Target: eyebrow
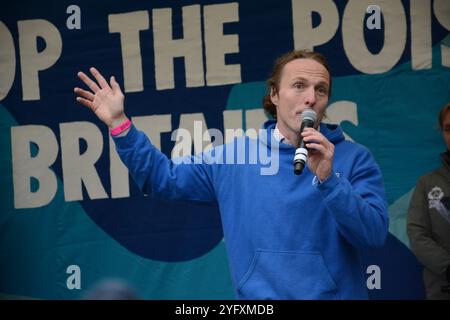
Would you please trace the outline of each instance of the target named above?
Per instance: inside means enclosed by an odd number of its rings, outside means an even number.
[[[297,77],[299,76],[295,77],[290,81],[294,81],[299,80],[304,81],[308,83],[309,83],[309,80],[303,77]],[[321,82],[320,80],[320,82],[316,84],[316,86],[319,85],[324,85],[328,87],[329,85],[330,84],[322,80]]]

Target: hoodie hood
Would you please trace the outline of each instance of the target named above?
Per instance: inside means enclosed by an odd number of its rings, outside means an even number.
[[[338,143],[345,140],[342,128],[335,124],[320,123],[319,130],[328,140],[334,144]],[[263,143],[266,143],[269,147],[271,144],[279,146],[280,149],[294,149],[295,147],[291,145],[285,144],[284,143],[280,144],[274,139],[273,132],[275,130],[276,122],[275,120],[267,120],[263,125],[262,129],[267,130],[267,135],[263,135],[260,137]]]

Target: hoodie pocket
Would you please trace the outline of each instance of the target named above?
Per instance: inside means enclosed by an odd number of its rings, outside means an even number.
[[[323,258],[320,252],[285,252],[258,250],[255,254],[250,267],[238,285],[238,294],[240,299],[336,299],[337,287],[326,266]]]

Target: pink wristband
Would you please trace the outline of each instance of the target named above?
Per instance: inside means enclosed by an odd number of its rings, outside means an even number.
[[[112,136],[115,136],[119,134],[128,129],[131,125],[131,121],[128,119],[126,120],[116,127],[112,129],[110,129],[110,132]]]

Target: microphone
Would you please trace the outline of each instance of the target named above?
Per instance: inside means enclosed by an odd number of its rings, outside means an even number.
[[[296,149],[294,158],[293,162],[294,168],[294,172],[296,175],[300,175],[304,169],[307,159],[308,155],[308,151],[305,146],[305,144],[302,137],[299,148]],[[302,112],[301,117],[301,124],[300,135],[306,127],[314,127],[317,118],[317,114],[313,109],[307,108]]]

